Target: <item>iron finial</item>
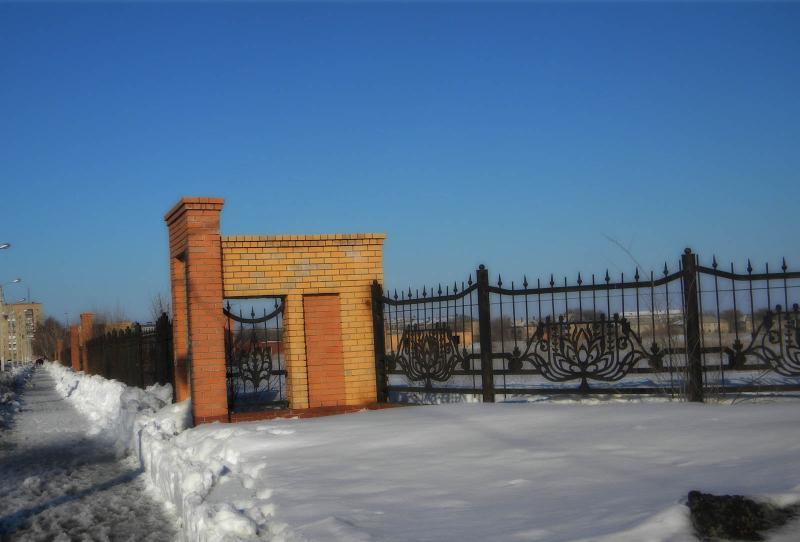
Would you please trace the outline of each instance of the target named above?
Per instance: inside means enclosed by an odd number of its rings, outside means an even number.
[[[784,273],[787,271],[787,266],[785,257],[783,258],[782,259],[782,266],[781,268]]]
[[[502,282],[501,277],[502,276],[498,275],[498,287],[502,287]]]
[[[718,266],[718,264],[715,255],[712,255],[712,268],[716,269]]]
[[[578,274],[577,283],[579,286],[583,283],[580,271]]]
[[[748,258],[747,272],[750,274],[752,274],[753,268],[751,262],[752,261]]]
[[[527,277],[524,274],[523,287],[527,289],[528,285]]]

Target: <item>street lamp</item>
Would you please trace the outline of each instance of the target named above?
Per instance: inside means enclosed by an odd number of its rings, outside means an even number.
[[[9,243],[1,243],[0,246],[0,250],[6,249],[10,248],[11,244]]]

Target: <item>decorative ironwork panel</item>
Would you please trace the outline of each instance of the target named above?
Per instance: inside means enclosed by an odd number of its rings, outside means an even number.
[[[232,313],[229,302],[224,310],[227,321],[225,333],[226,375],[229,407],[233,410],[247,409],[262,406],[287,406],[286,396],[285,369],[283,365],[283,333],[282,318],[284,306],[282,299],[275,299],[273,309],[269,314],[265,308],[261,317],[256,317],[255,307],[251,307],[249,319],[243,316],[241,311],[237,314]]]
[[[768,311],[746,347],[737,337],[731,348],[726,349],[729,361],[729,369],[746,369],[749,356],[767,365],[778,374],[785,376],[800,376],[800,327],[797,322],[800,318],[800,308],[795,303],[791,312],[782,310],[781,304],[777,306],[774,312]]]
[[[615,314],[613,319],[585,322],[567,322],[561,317],[555,322],[548,319],[538,324],[534,333],[526,342],[523,350],[515,346],[508,365],[511,371],[521,371],[525,363],[529,363],[545,378],[553,382],[580,380],[580,390],[589,390],[588,380],[611,382],[620,380],[642,361],[647,362],[652,369],[661,369],[664,352],[655,342],[648,349],[643,345],[640,336],[632,329],[628,320]]]
[[[460,366],[465,372],[469,367],[467,348],[459,348],[459,337],[453,333],[450,327],[444,323],[436,323],[428,327],[411,324],[406,326],[400,339],[398,351],[386,354],[386,361],[389,372],[395,372],[399,368],[410,381],[423,382],[426,389],[432,389],[432,382],[446,382],[452,377],[455,370]]]

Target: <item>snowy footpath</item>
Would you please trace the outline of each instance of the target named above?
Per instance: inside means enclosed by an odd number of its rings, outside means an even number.
[[[177,531],[176,518],[147,491],[139,462],[129,456],[120,456],[112,441],[101,431],[94,431],[93,423],[56,390],[56,381],[46,370],[38,369],[27,388],[21,395],[21,409],[10,419],[10,427],[0,430],[0,540],[140,540],[157,541],[174,539]]]

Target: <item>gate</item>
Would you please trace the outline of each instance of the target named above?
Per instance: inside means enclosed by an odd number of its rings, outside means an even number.
[[[754,273],[749,260],[746,274],[721,270],[715,258],[709,267],[699,266],[697,256],[687,249],[673,273],[666,264],[660,274],[641,275],[638,269],[627,280],[624,273],[614,282],[608,271],[599,276],[578,274],[576,282],[548,280],[505,284],[500,276],[490,285],[488,270],[481,266],[472,278],[443,288],[384,292],[379,284],[372,285],[378,395],[381,401],[436,402],[477,398],[490,403],[499,395],[506,401],[533,395],[606,394],[659,394],[701,402],[708,394],[782,393],[800,391],[800,308],[800,272],[790,272],[784,260],[780,272]]]
[[[263,298],[257,301],[252,300],[232,300],[239,308],[233,309],[229,300],[223,310],[226,319],[225,336],[226,366],[226,377],[228,397],[228,407],[231,412],[242,412],[268,408],[288,408],[283,341],[283,320],[284,298]],[[246,301],[250,301],[249,311],[245,313],[242,304]]]

